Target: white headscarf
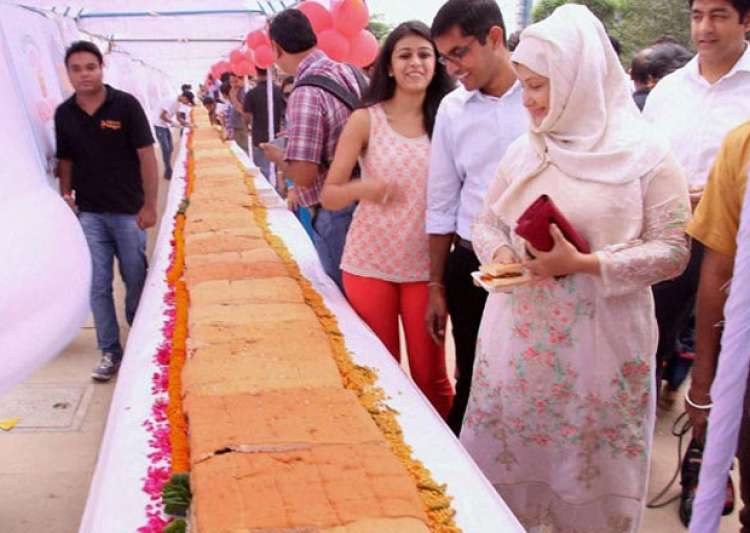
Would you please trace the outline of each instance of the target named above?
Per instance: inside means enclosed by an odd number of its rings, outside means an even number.
[[[649,126],[642,118],[632,98],[626,76],[601,22],[585,6],[569,4],[558,8],[546,19],[530,26],[521,35],[520,42],[512,56],[513,60],[550,79],[550,100],[548,114],[540,125],[532,125],[529,136],[532,146],[539,156],[552,162],[566,175],[592,181],[620,184],[641,178],[659,164],[668,153],[668,145],[651,134]]]

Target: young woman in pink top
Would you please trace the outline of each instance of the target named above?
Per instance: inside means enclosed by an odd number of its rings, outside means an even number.
[[[342,134],[321,195],[322,205],[327,209],[341,209],[355,202],[359,202],[348,234],[341,264],[345,293],[352,306],[374,331],[396,359],[400,359],[399,316],[403,323],[412,378],[444,419],[452,406],[453,392],[446,370],[443,347],[432,340],[424,324],[428,295],[429,263],[428,237],[425,230],[426,191],[431,133],[440,99],[454,87],[443,66],[436,61],[437,53],[427,26],[420,22],[413,21],[401,24],[389,35],[378,56],[370,87],[363,101],[363,107],[352,114]],[[359,161],[362,179],[351,180],[352,170]]]

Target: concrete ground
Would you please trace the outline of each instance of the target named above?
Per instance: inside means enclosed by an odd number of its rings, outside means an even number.
[[[0,433],[0,533],[73,533],[78,530],[106,421],[115,383],[93,384],[90,379],[90,370],[98,360],[93,322],[89,320],[73,343],[60,355],[28,380],[0,399],[0,420],[16,416],[24,417],[18,427],[9,432]],[[670,435],[671,424],[679,413],[679,405],[668,411],[660,411],[653,454],[650,497],[658,493],[671,477],[677,464],[677,439]],[[660,533],[684,531],[677,516],[677,502],[663,509],[646,511],[641,532]],[[723,519],[720,533],[736,532],[740,529],[736,510],[733,515]],[[115,293],[119,316],[123,317],[123,287],[117,278]],[[160,191],[160,212],[162,211],[167,184],[162,180]],[[153,247],[155,229],[149,232],[149,255]],[[448,349],[449,368],[452,373],[454,354]],[[668,494],[673,495],[679,493],[679,481]],[[122,334],[126,340],[127,327],[123,325]]]

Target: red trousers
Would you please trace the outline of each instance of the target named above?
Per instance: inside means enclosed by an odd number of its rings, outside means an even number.
[[[400,359],[399,315],[403,323],[406,341],[410,372],[413,380],[443,418],[446,419],[452,404],[454,393],[446,371],[444,347],[435,343],[427,330],[424,319],[428,301],[428,287],[426,282],[408,283],[395,283],[367,277],[363,277],[343,272],[343,284],[346,295],[353,308],[375,333],[398,362]]]

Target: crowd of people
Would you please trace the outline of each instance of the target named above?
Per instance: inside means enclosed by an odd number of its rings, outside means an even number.
[[[566,5],[509,40],[500,8],[494,0],[447,0],[429,26],[417,21],[402,23],[387,36],[368,75],[321,52],[311,24],[301,10],[287,9],[271,18],[269,32],[276,66],[285,78],[261,69],[250,83],[231,72],[207,82],[199,91],[213,123],[242,148],[305,221],[324,269],[396,360],[402,354],[398,321],[402,321],[411,376],[522,523],[532,531],[637,532],[644,510],[658,395],[667,406],[690,371],[685,403],[694,434],[683,465],[680,517],[687,526],[697,486],[714,377],[721,346],[721,330],[750,158],[750,0],[689,0],[694,54],[667,35],[636,54],[627,73],[603,24],[584,6]],[[65,60],[76,94],[59,108],[56,117],[61,193],[77,207],[95,262],[92,297],[99,347],[115,369],[123,353],[113,332],[112,259],[140,265],[125,277],[130,321],[144,277],[143,231],[154,223],[155,170],[150,130],[129,96],[101,83],[101,54],[80,42],[69,50]],[[552,250],[538,249],[515,232],[518,218],[543,194],[550,198],[592,251],[574,245],[565,229],[551,224]],[[531,281],[491,294],[474,284],[471,274],[486,264],[520,264],[530,273]],[[190,88],[160,106],[153,121],[170,177],[171,125],[189,126],[189,116],[179,116],[179,105],[191,105]],[[746,413],[739,447],[743,532],[750,529],[750,412]],[[455,391],[447,374],[444,350],[449,316],[456,357]],[[82,147],[105,143],[120,154],[104,162]],[[119,226],[131,228],[137,254],[131,262]],[[269,127],[268,82],[273,96],[273,132]],[[733,489],[728,476],[726,509],[733,507]]]

